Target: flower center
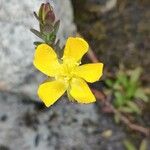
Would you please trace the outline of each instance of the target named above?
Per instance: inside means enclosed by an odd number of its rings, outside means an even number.
[[[74,70],[78,65],[79,64],[68,63],[66,64],[62,64],[59,70],[59,74],[55,77],[57,79],[55,80],[60,80],[65,83],[66,83],[67,86],[72,78],[73,78],[74,74],[73,72]]]

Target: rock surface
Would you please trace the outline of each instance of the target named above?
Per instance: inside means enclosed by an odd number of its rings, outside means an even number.
[[[27,0],[25,1],[15,0],[7,2],[7,4],[5,0],[0,0],[0,39],[0,90],[6,90],[24,93],[25,94],[35,99],[36,92],[38,85],[44,78],[41,73],[40,73],[33,67],[32,63],[34,51],[33,41],[37,40],[35,36],[31,33],[29,29],[33,27],[37,28],[38,22],[34,19],[33,15],[33,11],[37,11],[42,1],[40,0]],[[55,0],[54,4],[54,8],[57,15],[56,15],[61,21],[61,25],[59,33],[59,37],[63,43],[68,36],[73,34],[75,30],[75,26],[73,22],[72,8],[69,0],[65,0],[61,1],[59,0]]]
[[[123,150],[122,139],[124,139],[125,135],[122,131],[122,129],[114,124],[111,117],[105,116],[102,114],[97,112],[96,105],[82,105],[69,102],[65,97],[64,97],[49,109],[45,109],[41,103],[36,103],[28,99],[18,95],[2,92],[4,93],[0,93],[0,150],[63,150]],[[112,130],[113,134],[108,137],[103,137],[103,132],[107,130]]]

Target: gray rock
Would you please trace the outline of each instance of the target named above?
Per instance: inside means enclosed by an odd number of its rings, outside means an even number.
[[[81,105],[69,102],[65,100],[65,98],[60,99],[58,102],[49,109],[45,109],[41,104],[33,103],[29,100],[24,98],[24,97],[9,93],[0,93],[0,150],[2,146],[10,149],[11,150],[35,150],[33,149],[40,150],[70,150],[74,148],[79,149],[77,150],[84,149],[89,150],[93,149],[94,144],[90,145],[87,140],[91,141],[93,136],[92,134],[98,127],[97,120],[98,122],[98,116],[95,111],[94,105]],[[89,134],[88,139],[85,135]]]
[[[115,150],[124,150],[122,142],[126,135],[123,131],[121,127],[116,125],[113,121],[113,118],[103,114],[98,111],[97,106],[93,104],[87,105],[83,105],[70,102],[63,97],[54,105],[48,109],[47,109],[40,103],[35,102],[28,99],[29,98],[22,97],[22,95],[18,95],[10,93],[6,93],[2,92],[4,93],[0,93],[0,150],[6,149],[13,150]],[[108,130],[112,130],[112,136],[108,137],[103,137],[103,132]]]
[[[32,98],[35,98],[37,88],[39,83],[44,80],[44,76],[40,73],[33,67],[32,63],[34,51],[33,41],[37,40],[35,36],[28,30],[32,27],[38,28],[38,22],[34,19],[33,15],[33,11],[37,11],[42,1],[40,0],[25,0],[27,1],[13,0],[14,1],[8,0],[7,2],[4,0],[0,0],[0,39],[0,90],[17,92],[26,94]],[[54,4],[54,8],[57,16],[61,21],[61,25],[58,38],[59,37],[61,40],[63,44],[69,35],[73,35],[75,28],[73,21],[72,8],[69,0],[65,0],[61,1],[59,0],[55,0]]]

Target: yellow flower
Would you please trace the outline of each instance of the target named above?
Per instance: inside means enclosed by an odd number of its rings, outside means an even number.
[[[89,46],[87,42],[84,39],[80,38],[75,38],[71,37],[67,39],[66,45],[64,50],[63,59],[59,60],[56,53],[55,52],[50,46],[46,44],[42,44],[38,46],[35,52],[34,61],[33,63],[36,68],[45,74],[50,77],[53,77],[53,80],[47,80],[42,84],[39,86],[38,93],[39,98],[44,102],[47,107],[51,106],[53,104],[67,91],[70,97],[74,98],[77,102],[82,103],[91,103],[96,101],[95,97],[93,94],[85,81],[92,83],[99,80],[99,79],[102,75],[103,65],[102,63],[97,63],[81,65],[81,59],[83,56],[88,50]]]

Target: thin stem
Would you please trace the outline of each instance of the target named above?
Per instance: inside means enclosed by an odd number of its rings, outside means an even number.
[[[91,48],[90,48],[88,52],[88,55],[87,55],[90,60],[94,63],[100,62],[99,61],[95,54],[94,53]]]

